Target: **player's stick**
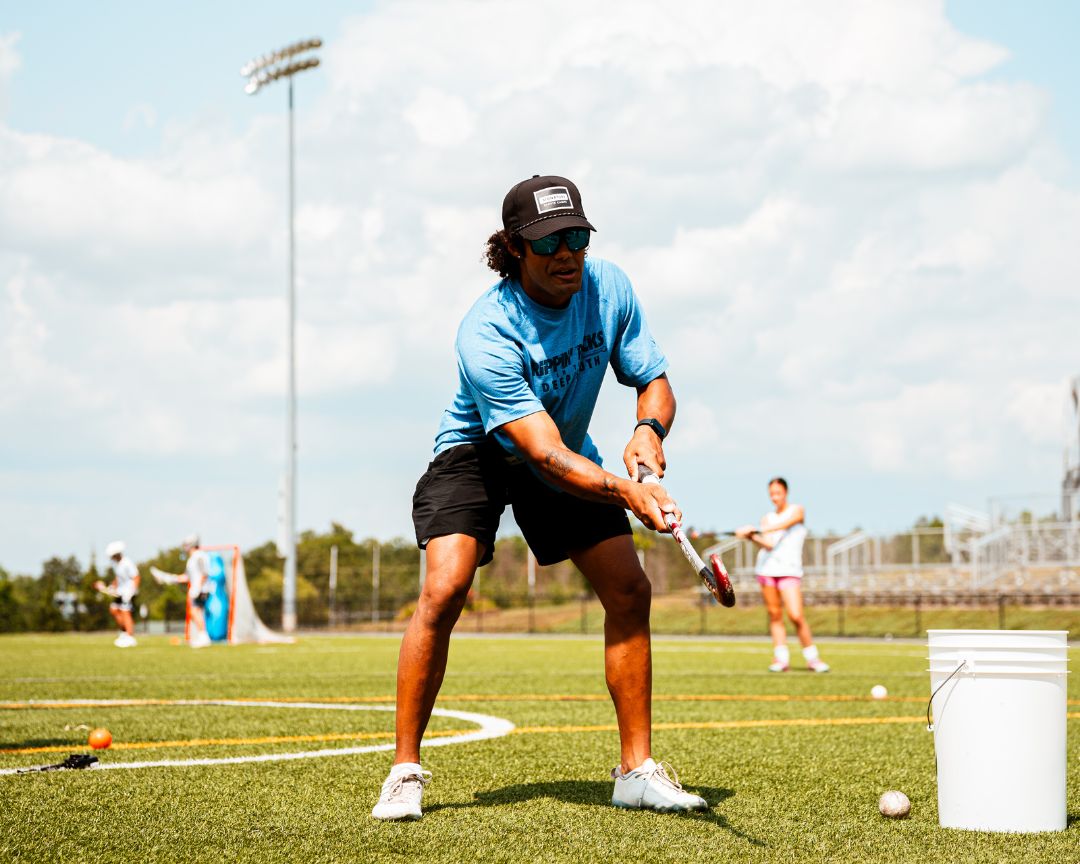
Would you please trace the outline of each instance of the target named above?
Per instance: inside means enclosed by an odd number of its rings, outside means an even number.
[[[54,771],[69,770],[77,770],[90,768],[99,761],[97,757],[87,754],[71,754],[62,762],[50,765],[36,766],[29,768],[17,770],[15,774],[23,774]]]
[[[736,601],[735,594],[728,575],[719,555],[711,556],[711,568],[706,566],[687,538],[674,514],[665,512],[663,516],[673,538],[677,541],[685,556],[716,600],[725,607],[733,607]],[[646,465],[638,464],[638,482],[660,485],[660,480]]]

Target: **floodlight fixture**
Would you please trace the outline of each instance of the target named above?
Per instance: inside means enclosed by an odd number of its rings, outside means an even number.
[[[317,67],[320,63],[319,58],[309,58],[281,67],[268,69],[250,77],[244,91],[253,96],[261,88],[274,81],[284,77],[290,77],[298,72]]]
[[[241,68],[240,73],[243,77],[251,78],[255,73],[300,54],[320,48],[323,44],[321,39],[317,37],[297,42],[278,50],[251,60]],[[296,73],[319,65],[319,58],[307,58],[257,76],[249,82],[244,91],[253,94],[262,86],[281,77],[289,77]]]

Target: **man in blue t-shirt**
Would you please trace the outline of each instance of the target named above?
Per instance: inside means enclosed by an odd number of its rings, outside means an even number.
[[[499,520],[507,502],[539,564],[550,565],[569,558],[588,579],[605,609],[605,670],[620,729],[621,761],[614,771],[614,806],[679,811],[707,808],[705,800],[684,790],[651,756],[650,584],[635,553],[626,508],[651,529],[666,531],[663,512],[681,513],[661,486],[636,483],[639,464],[662,476],[666,465],[662,443],[675,415],[675,400],[666,375],[667,361],[652,337],[626,274],[609,262],[585,260],[593,225],[586,219],[577,187],[564,177],[537,175],[514,186],[503,200],[503,228],[488,239],[486,261],[502,278],[473,305],[458,329],[456,346],[460,384],[436,434],[435,457],[417,485],[412,505],[417,542],[427,553],[427,576],[418,605],[404,636],[399,657],[395,763],[371,814],[378,819],[420,819],[422,790],[432,776],[419,765],[419,747],[445,671],[450,634],[462,610],[477,567],[491,562]],[[627,477],[607,472],[587,430],[608,365],[620,383],[637,390],[636,424],[622,455]]]

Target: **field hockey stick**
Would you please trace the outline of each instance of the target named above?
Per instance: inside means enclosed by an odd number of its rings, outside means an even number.
[[[67,770],[79,770],[93,767],[99,761],[97,757],[87,754],[71,754],[62,762],[49,765],[45,765],[16,770],[16,774],[23,774]]]
[[[711,568],[704,563],[685,535],[680,524],[673,513],[663,512],[665,523],[687,559],[715,599],[725,607],[734,607],[736,600],[734,590],[720,556],[714,555],[711,559]],[[638,464],[638,481],[644,484],[660,485],[660,480],[646,465]]]

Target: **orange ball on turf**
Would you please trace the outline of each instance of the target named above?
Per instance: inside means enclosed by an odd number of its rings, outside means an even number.
[[[112,736],[108,729],[104,728],[98,728],[90,731],[88,742],[90,747],[94,749],[107,749],[112,744]]]

